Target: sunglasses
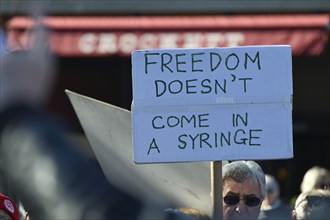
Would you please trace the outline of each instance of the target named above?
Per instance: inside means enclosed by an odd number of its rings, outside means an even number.
[[[228,195],[223,198],[223,199],[226,204],[230,206],[232,206],[238,204],[240,201],[240,199],[243,199],[244,204],[250,207],[254,207],[258,206],[261,202],[261,201],[262,200],[255,196],[245,196],[241,197],[237,195]]]
[[[316,196],[306,196],[306,198],[301,200],[295,207],[296,210],[302,203],[307,201],[307,206],[310,207],[320,207],[324,206],[325,207],[329,207],[330,203],[330,198],[326,196],[320,196],[314,195]]]
[[[308,206],[313,207],[325,206],[329,206],[330,204],[330,197],[323,196],[325,197],[319,196],[308,196],[306,197],[308,204]]]

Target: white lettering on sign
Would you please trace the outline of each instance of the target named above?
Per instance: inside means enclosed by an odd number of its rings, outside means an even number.
[[[242,34],[238,33],[227,33],[225,38],[227,42],[226,44],[229,46],[235,46],[239,45],[239,44],[244,42],[244,36]]]
[[[206,46],[209,47],[217,47],[219,45],[223,45],[224,41],[224,39],[225,39],[223,34],[217,33],[206,33],[205,36],[206,42]],[[237,43],[236,47],[238,45]]]
[[[119,45],[119,51],[126,54],[129,53],[137,48],[138,43],[138,39],[136,35],[132,33],[125,33],[119,37],[119,42],[118,47]]]
[[[112,54],[117,53],[118,49],[117,44],[117,37],[115,34],[109,33],[103,33],[105,34],[100,34],[99,40],[99,44],[97,50],[98,53],[103,54]]]
[[[81,52],[85,54],[89,54],[94,52],[97,47],[97,45],[96,43],[98,39],[98,36],[96,34],[90,33],[88,33],[81,36],[78,42],[78,47]]]
[[[201,46],[202,38],[203,37],[201,33],[185,33],[183,36],[184,39],[183,48],[196,48]]]
[[[158,37],[154,34],[148,33],[144,33],[146,34],[142,34],[139,40],[139,44],[138,48],[145,49],[156,48],[157,46]]]
[[[164,34],[159,34],[159,48],[177,48],[178,46],[177,42],[178,40],[179,35],[175,33],[166,33]]]
[[[181,162],[188,161],[234,160],[245,159],[270,159],[289,158],[293,156],[292,132],[292,86],[291,47],[286,45],[278,46],[252,46],[220,48],[166,49],[154,49],[133,51],[132,59],[133,95],[132,116],[134,156],[135,163]],[[197,34],[192,36],[185,35],[192,40],[187,42],[186,46],[192,46],[201,39],[201,35]],[[240,40],[239,35],[233,35],[235,40]]]
[[[138,34],[133,32],[123,33],[115,33],[86,33],[81,36],[78,41],[78,50],[84,54],[93,54],[93,53],[105,55],[106,54],[113,54],[120,53],[129,55],[133,50],[157,48],[185,48],[208,47],[217,47],[236,46],[244,44],[245,39],[243,34],[238,32],[231,32],[223,34],[216,32],[207,32],[203,33],[199,32],[171,33],[146,33]]]

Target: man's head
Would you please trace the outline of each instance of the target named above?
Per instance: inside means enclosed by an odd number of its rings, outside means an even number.
[[[329,219],[330,213],[330,191],[328,190],[316,189],[318,190],[314,190],[306,192],[301,193],[298,197],[295,203],[295,208],[292,212],[292,219],[295,220],[324,220]]]
[[[279,199],[280,195],[280,190],[279,185],[276,179],[271,175],[265,175],[266,183],[266,196],[264,201],[262,205],[262,207],[269,207],[271,206]]]
[[[301,188],[301,192],[305,192],[310,191],[316,189],[329,189],[330,187],[330,174],[329,170],[323,167],[315,166],[314,166],[307,171],[304,176],[300,187]]]
[[[54,57],[45,46],[48,39],[48,33],[44,27],[39,23],[33,30],[31,28],[31,38],[34,42],[31,42],[31,49],[24,51],[12,51],[0,56],[0,61],[1,65],[0,72],[0,102],[1,100],[0,110],[10,105],[25,104],[31,105],[35,107],[39,107],[44,105],[48,99],[51,93],[56,80],[56,61]]]
[[[7,196],[0,193],[0,219],[9,220],[19,220],[19,211],[17,207],[11,198],[7,197]]]
[[[261,203],[264,198],[266,193],[265,180],[265,175],[262,169],[256,162],[252,161],[237,161],[224,165],[222,171],[223,193],[223,208],[224,220],[241,219],[257,219],[260,212]]]

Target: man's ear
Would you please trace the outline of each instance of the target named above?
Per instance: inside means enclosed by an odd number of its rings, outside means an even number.
[[[292,220],[297,220],[297,215],[296,210],[292,210]]]

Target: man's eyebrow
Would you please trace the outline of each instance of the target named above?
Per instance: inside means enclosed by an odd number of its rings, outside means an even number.
[[[253,196],[257,197],[258,196],[254,193],[250,194],[243,194],[246,196]]]
[[[231,191],[227,192],[226,196],[227,195],[239,195],[239,193],[234,192]]]

